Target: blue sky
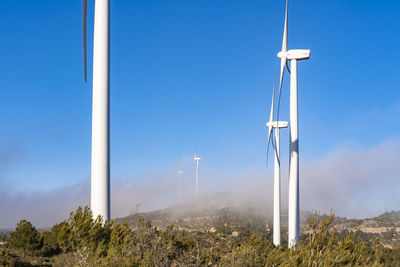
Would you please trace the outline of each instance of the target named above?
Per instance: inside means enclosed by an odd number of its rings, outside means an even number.
[[[204,166],[223,174],[225,169],[233,172],[254,169],[268,172],[265,167],[266,122],[268,117],[274,76],[278,62],[276,54],[281,48],[285,1],[238,0],[170,1],[145,1],[111,0],[111,178],[133,179],[145,173],[159,172],[174,167],[193,153],[197,142]],[[78,183],[90,176],[91,98],[93,19],[94,1],[89,1],[88,29],[89,69],[88,83],[84,84],[82,56],[82,1],[60,0],[54,1],[2,0],[0,4],[0,49],[1,53],[0,70],[1,91],[0,104],[0,151],[8,151],[16,159],[3,174],[1,186],[11,192],[50,191]],[[373,147],[389,139],[399,139],[400,127],[400,75],[398,65],[400,58],[400,3],[396,1],[368,1],[362,0],[308,1],[292,0],[289,5],[289,49],[311,48],[311,57],[309,61],[299,63],[299,92],[300,146],[303,161],[318,160],[337,148],[349,143],[361,148]],[[281,117],[288,120],[288,80],[285,79]],[[282,141],[283,155],[288,150],[286,142]],[[287,133],[282,132],[282,140],[288,140]]]

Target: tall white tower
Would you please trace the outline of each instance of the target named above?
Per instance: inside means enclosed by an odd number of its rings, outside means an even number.
[[[181,170],[179,170],[177,171],[178,177],[178,192],[179,202],[177,203],[182,204],[182,174],[185,173]]]
[[[199,193],[199,162],[202,158],[197,155],[197,151],[194,156],[195,170],[196,168],[195,172],[196,180],[196,197],[198,197]]]
[[[109,0],[95,0],[95,7],[94,35],[93,56],[93,87],[92,120],[92,142],[91,165],[91,208],[95,219],[99,214],[105,220],[110,220],[110,103],[109,99],[110,93],[110,66],[109,62],[110,56],[110,4]],[[83,0],[84,48],[85,80],[86,78],[86,22],[87,0]]]
[[[288,227],[288,237],[289,247],[292,247],[298,243],[300,234],[300,216],[299,193],[299,146],[298,113],[298,99],[297,76],[297,61],[308,59],[310,55],[310,50],[288,50],[286,58],[291,61],[290,91],[290,151],[289,188]]]
[[[281,180],[280,173],[281,175],[280,168],[280,128],[288,128],[288,122],[283,121],[268,122],[267,125],[270,129],[273,128],[275,129],[275,139],[274,162],[274,191],[273,214],[273,242],[275,246],[281,245]]]

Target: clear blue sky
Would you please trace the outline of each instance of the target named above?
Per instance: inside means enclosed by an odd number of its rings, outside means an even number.
[[[111,177],[134,177],[141,174],[168,168],[187,155],[192,155],[197,142],[205,164],[219,170],[230,169],[265,168],[266,121],[268,117],[273,80],[278,61],[275,54],[280,50],[283,27],[284,1],[251,0],[157,1],[111,0]],[[89,82],[85,84],[83,78],[82,47],[82,3],[78,0],[19,0],[1,0],[0,5],[0,151],[10,151],[19,159],[7,171],[2,184],[13,191],[47,191],[76,183],[90,176],[91,97],[93,20],[93,1],[89,1],[88,30],[89,46]],[[342,0],[326,1],[315,0],[309,1],[291,0],[289,14],[289,48],[311,48],[311,60],[299,64],[300,149],[304,160],[319,158],[343,143],[353,142],[362,147],[369,147],[391,138],[399,138],[400,126],[400,5],[399,1]],[[288,80],[285,81],[281,118],[288,119]]]

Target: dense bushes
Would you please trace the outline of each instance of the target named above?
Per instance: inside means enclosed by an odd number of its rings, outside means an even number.
[[[288,249],[281,247],[274,247],[268,235],[259,232],[248,235],[233,236],[228,233],[215,233],[196,231],[189,232],[175,230],[172,224],[163,230],[152,226],[150,221],[143,219],[139,220],[134,228],[125,224],[117,224],[113,222],[103,223],[101,218],[93,219],[91,211],[87,207],[78,209],[70,215],[69,219],[59,224],[53,226],[50,230],[39,232],[27,220],[22,220],[11,234],[8,243],[8,250],[1,252],[5,255],[10,252],[32,255],[36,260],[41,259],[56,266],[207,266],[213,265],[222,266],[363,266],[396,266],[400,261],[400,249],[389,249],[381,247],[378,240],[369,244],[361,241],[355,232],[348,232],[344,235],[339,235],[330,228],[334,215],[320,221],[315,214],[310,221],[310,233],[301,241],[296,249]],[[6,261],[0,253],[0,260]]]

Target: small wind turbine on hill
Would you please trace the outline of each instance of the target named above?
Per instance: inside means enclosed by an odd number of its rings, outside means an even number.
[[[183,172],[182,170],[178,170],[177,172],[178,176],[178,192],[179,200],[179,204],[182,204],[182,176]]]
[[[110,220],[110,119],[110,104],[109,100],[110,90],[110,81],[109,77],[110,71],[110,66],[109,62],[110,56],[110,5],[109,0],[95,0],[94,40],[93,51],[93,81],[92,126],[91,177],[91,208],[95,219],[99,214],[106,220]],[[84,62],[84,69],[85,83],[87,80],[87,59],[86,36],[87,12],[87,0],[83,0],[83,40]]]
[[[199,187],[199,162],[202,158],[197,155],[197,148],[196,151],[194,155],[195,170],[196,182],[196,197],[198,197]]]

